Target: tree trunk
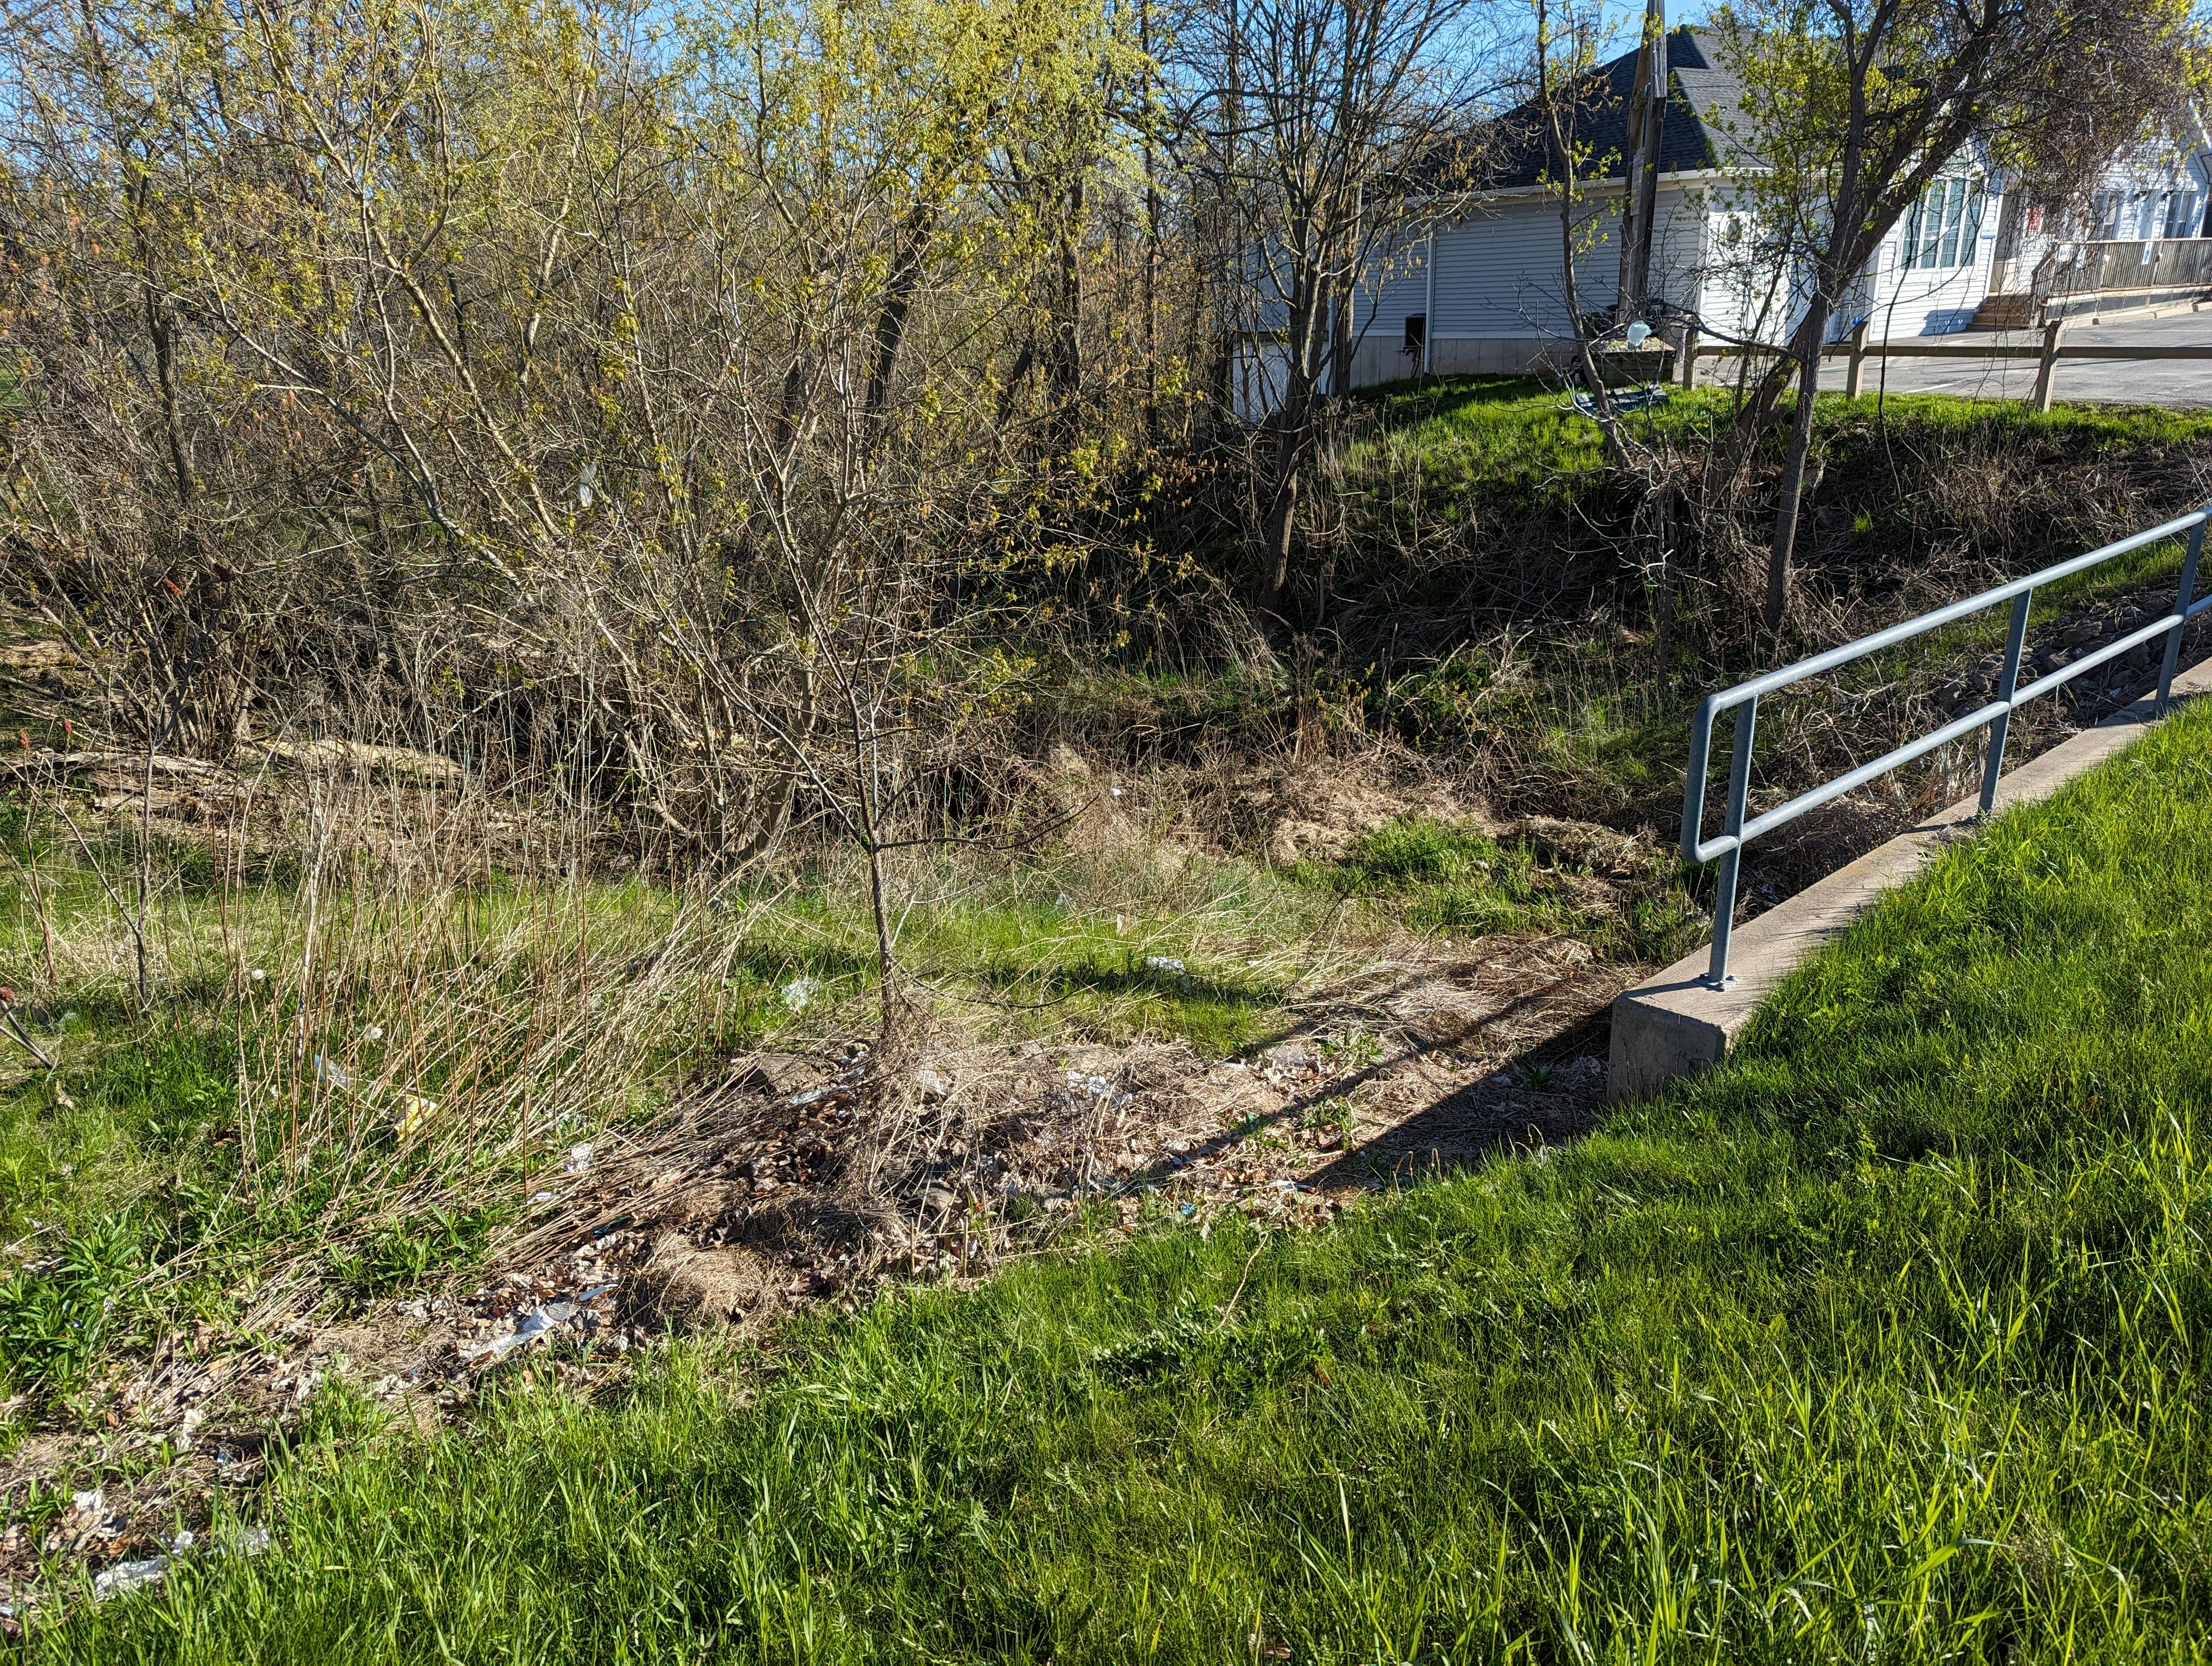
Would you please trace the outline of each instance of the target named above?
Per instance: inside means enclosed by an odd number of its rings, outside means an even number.
[[[1328,393],[1329,398],[1340,398],[1349,391],[1356,306],[1356,278],[1347,274],[1333,286],[1330,307],[1328,378]]]
[[[1151,5],[1147,3],[1139,7],[1139,48],[1146,67],[1143,82],[1145,129],[1142,157],[1146,179],[1142,298],[1145,336],[1144,366],[1143,425],[1148,446],[1157,452],[1161,441],[1158,382],[1159,333],[1158,283],[1161,249],[1160,224],[1162,205],[1154,134],[1155,122]]]
[[[934,210],[928,204],[917,204],[908,215],[903,230],[902,245],[884,293],[874,328],[870,371],[865,392],[865,407],[871,418],[884,415],[913,299],[921,282],[925,258],[936,226]]]
[[[1764,623],[1766,633],[1778,643],[1789,606],[1793,579],[1794,550],[1806,491],[1808,465],[1810,459],[1820,351],[1829,310],[1824,295],[1816,294],[1800,332],[1805,346],[1801,358],[1800,386],[1778,493],[1777,521],[1769,563]]]
[[[1057,241],[1057,289],[1053,325],[1054,427],[1064,442],[1071,437],[1076,423],[1082,368],[1082,283],[1080,237],[1085,197],[1080,173],[1066,192]]]
[[[1276,477],[1264,526],[1264,544],[1269,575],[1261,600],[1263,611],[1275,613],[1287,583],[1297,506],[1301,489],[1301,462],[1295,437],[1287,428],[1279,441]]]
[[[1272,488],[1263,527],[1263,547],[1268,576],[1260,601],[1263,612],[1278,613],[1288,578],[1294,538],[1295,515],[1310,447],[1320,344],[1316,338],[1323,321],[1324,295],[1317,287],[1294,300],[1291,313],[1284,398],[1279,412]]]

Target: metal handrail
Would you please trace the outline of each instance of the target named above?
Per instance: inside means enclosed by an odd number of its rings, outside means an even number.
[[[2195,585],[2212,505],[2177,519],[1712,695],[1702,700],[1692,720],[1682,825],[1681,852],[1694,865],[1722,858],[1708,985],[1719,989],[1730,982],[1728,963],[1741,852],[1750,841],[1984,725],[1992,726],[1978,804],[1984,816],[1993,808],[2011,711],[2164,634],[2166,638],[2156,699],[2160,715],[2168,706],[2185,626],[2212,605],[2212,595],[2196,599]],[[1762,696],[2008,600],[2014,601],[2005,655],[1995,699],[1977,709],[1757,817],[1746,818],[1758,702]],[[2186,532],[2188,540],[2172,612],[2021,688],[2018,676],[2034,591],[2125,554]],[[1713,727],[1721,713],[1737,710],[1723,830],[1710,840],[1702,836]]]

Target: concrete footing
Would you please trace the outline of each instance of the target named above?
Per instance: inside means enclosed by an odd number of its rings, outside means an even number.
[[[1607,1098],[1645,1097],[1680,1076],[1718,1062],[1726,1056],[1767,994],[1818,949],[1840,934],[1881,894],[1911,877],[1946,845],[1972,832],[1977,822],[1978,800],[1962,800],[1735,929],[1731,946],[1731,982],[1717,990],[1705,982],[1711,955],[1704,947],[1616,998],[1613,1009]],[[2125,748],[2155,721],[2154,696],[2147,696],[2024,764],[2001,780],[1996,799],[1998,810],[2048,797],[2077,776]],[[2212,691],[2212,660],[2178,674],[2172,688],[2177,702]]]

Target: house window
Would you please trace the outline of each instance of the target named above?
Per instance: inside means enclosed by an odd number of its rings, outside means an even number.
[[[1938,179],[1907,212],[1903,264],[1909,270],[1954,269],[1972,264],[1984,207],[1985,183],[1979,179]]]
[[[1425,313],[1407,314],[1404,323],[1402,351],[1407,356],[1419,356],[1425,348],[1426,319]]]
[[[2179,191],[2172,193],[2167,206],[2163,236],[2169,239],[2190,237],[2195,234],[2198,225],[2197,199],[2193,191]]]

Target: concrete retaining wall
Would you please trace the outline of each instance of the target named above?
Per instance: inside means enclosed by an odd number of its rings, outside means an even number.
[[[1705,983],[1711,951],[1703,948],[1620,995],[1613,1003],[1607,1097],[1614,1100],[1649,1096],[1678,1077],[1722,1061],[1742,1034],[1766,996],[1812,954],[1838,936],[1883,893],[1910,878],[1948,845],[1972,833],[1978,822],[1978,800],[1969,798],[1735,929],[1731,949],[1732,982],[1723,990]],[[2154,696],[2148,696],[2022,765],[2001,780],[1996,800],[1998,810],[2051,796],[2070,781],[2123,750],[2154,721]],[[2172,687],[2177,703],[2212,691],[2212,660],[2178,674]]]

